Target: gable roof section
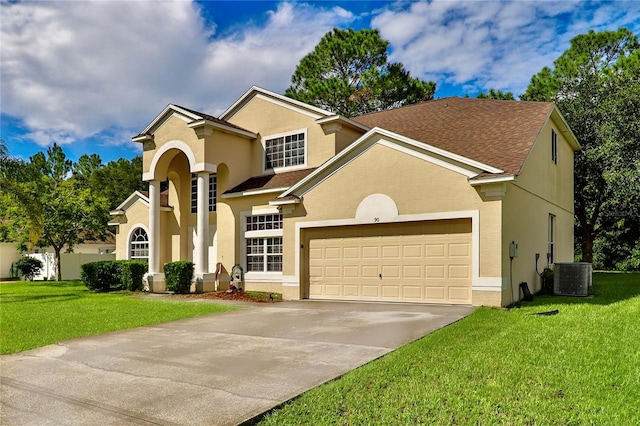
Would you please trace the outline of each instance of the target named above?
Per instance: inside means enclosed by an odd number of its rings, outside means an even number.
[[[469,179],[484,173],[504,175],[504,171],[499,169],[425,143],[376,127],[371,130],[297,183],[293,185],[279,196],[278,200],[286,199],[291,196],[300,197],[358,157],[375,145],[380,144],[464,175]]]
[[[268,175],[255,176],[250,178],[223,193],[224,197],[230,197],[256,194],[270,192],[282,192],[306,177],[313,172],[317,168],[304,169]]]
[[[139,200],[143,202],[147,207],[149,204],[149,191],[136,190],[124,201],[118,206],[115,210],[111,211],[111,215],[122,215],[132,206]],[[161,209],[170,209],[168,192],[166,190],[160,193],[160,205]]]
[[[334,113],[293,99],[265,89],[261,88],[257,86],[253,86],[246,92],[232,105],[224,112],[220,115],[220,119],[225,120],[229,120],[254,98],[260,98],[265,99],[271,102],[310,116],[316,119],[334,115]]]
[[[553,103],[493,100],[452,97],[411,105],[396,109],[369,114],[352,118],[357,122],[369,127],[379,127],[444,150],[503,170],[506,175],[518,175],[543,126],[555,109]]]
[[[206,124],[223,131],[252,139],[256,138],[257,134],[249,130],[244,129],[236,125],[221,119],[190,109],[169,103],[163,110],[141,133],[133,137],[132,140],[138,142],[144,141],[151,135],[171,116],[176,115],[185,121],[191,127]]]

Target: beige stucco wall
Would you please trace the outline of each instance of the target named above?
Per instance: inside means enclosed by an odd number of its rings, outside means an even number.
[[[263,145],[265,138],[298,130],[307,130],[307,164],[300,168],[317,167],[333,156],[336,151],[335,134],[325,135],[321,127],[314,121],[321,116],[311,116],[307,114],[303,114],[291,108],[274,103],[255,96],[250,102],[228,120],[232,123],[260,134],[259,139],[255,144],[251,153],[252,161],[252,175],[258,175],[263,173],[264,149]]]
[[[483,199],[479,192],[469,184],[466,176],[382,145],[375,145],[304,195],[303,202],[290,217],[285,217],[284,252],[284,275],[295,275],[295,233],[295,222],[353,219],[362,200],[371,194],[380,193],[391,197],[397,206],[399,215],[438,214],[444,212],[478,211],[480,219],[479,234],[480,248],[479,265],[480,277],[493,277],[501,280],[501,199]],[[305,284],[305,278],[301,272],[300,280]],[[304,293],[304,284],[299,290]],[[302,264],[300,271],[306,270]]]
[[[535,271],[535,253],[541,254],[538,263],[539,272],[546,266],[546,254],[548,250],[548,218],[550,213],[556,216],[556,229],[555,260],[561,262],[573,262],[574,203],[573,188],[573,150],[556,127],[558,138],[558,163],[554,164],[551,159],[551,129],[554,123],[550,120],[542,130],[538,140],[526,161],[521,174],[514,183],[508,183],[504,203],[503,265],[503,274],[509,277],[509,245],[512,240],[518,244],[518,257],[513,260],[513,297],[510,292],[505,293],[505,300],[508,305],[512,298],[519,299],[519,282],[528,282],[529,290],[533,292],[540,290],[541,282]]]
[[[15,243],[0,242],[0,279],[6,278],[10,278],[10,273],[11,265],[16,262],[20,258],[20,254],[17,250]]]

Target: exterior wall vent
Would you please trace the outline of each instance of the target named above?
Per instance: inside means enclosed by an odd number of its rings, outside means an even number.
[[[575,263],[555,263],[554,272],[554,294],[568,296],[581,296],[583,297],[588,295],[588,290],[592,284],[592,263],[580,262]]]

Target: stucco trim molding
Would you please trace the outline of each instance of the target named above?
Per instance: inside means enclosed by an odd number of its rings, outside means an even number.
[[[176,149],[184,153],[189,163],[190,168],[190,172],[194,173],[203,172],[216,173],[217,169],[217,165],[203,162],[197,162],[194,154],[190,147],[185,142],[178,140],[171,140],[160,147],[155,153],[151,162],[149,171],[142,174],[142,181],[149,181],[156,180],[156,169],[160,160],[165,153],[173,149]]]

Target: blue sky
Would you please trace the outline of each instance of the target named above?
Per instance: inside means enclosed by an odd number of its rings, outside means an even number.
[[[100,1],[0,1],[0,91],[1,135],[12,155],[26,159],[57,141],[73,161],[85,154],[98,153],[105,163],[123,157],[129,159],[141,153],[140,145],[131,141],[167,104],[173,103],[218,116],[254,84],[283,94],[300,59],[313,49],[323,35],[333,28],[377,28],[390,44],[389,61],[402,62],[414,77],[437,82],[436,97],[475,95],[491,88],[521,94],[532,76],[555,60],[569,45],[570,38],[591,30],[614,30],[622,26],[640,34],[640,1],[591,2],[585,1],[191,1],[104,0]]]

